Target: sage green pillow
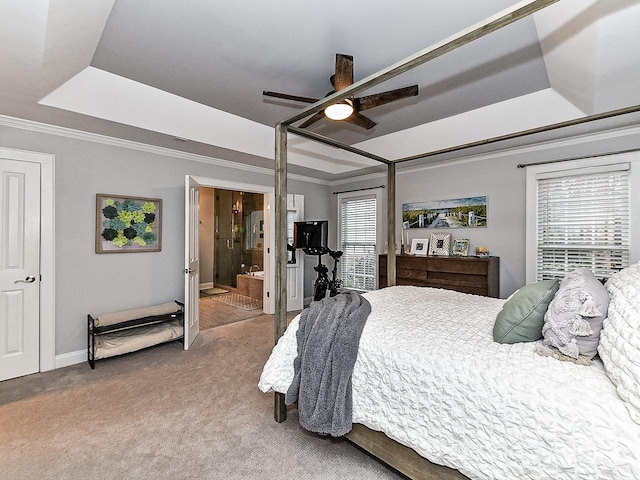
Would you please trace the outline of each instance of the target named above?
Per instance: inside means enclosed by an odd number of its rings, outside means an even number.
[[[559,288],[559,279],[545,280],[526,285],[513,294],[505,303],[502,309],[497,316],[493,330],[493,337],[495,342],[511,344],[515,343],[536,341],[542,338],[542,328],[544,324],[544,317],[550,303]]]

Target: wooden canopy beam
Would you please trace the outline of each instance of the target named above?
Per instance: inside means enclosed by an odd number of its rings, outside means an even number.
[[[397,281],[396,272],[397,272],[396,261],[396,253],[395,249],[396,239],[395,231],[396,219],[396,165],[392,163],[388,165],[387,178],[387,286],[395,286]]]
[[[286,315],[287,311],[287,294],[286,290],[287,276],[287,155],[287,125],[277,124],[275,131],[276,136],[275,145],[275,203],[274,207],[275,223],[275,283],[274,287],[275,301],[274,328],[274,343],[285,333],[287,325]],[[286,420],[286,413],[285,398],[283,394],[276,393],[274,399],[274,419],[280,423]]]
[[[387,159],[366,151],[353,147],[330,138],[298,127],[288,126],[288,131],[300,136],[340,149],[368,158],[375,160],[382,163],[388,164],[393,163]]]
[[[552,124],[494,137],[432,151],[396,159],[392,163],[400,163],[429,157],[475,147],[545,132],[605,119],[640,112],[640,105],[628,107],[622,108],[560,122]]]

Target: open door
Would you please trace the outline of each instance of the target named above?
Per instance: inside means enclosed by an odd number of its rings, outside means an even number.
[[[296,311],[304,309],[304,253],[300,250],[293,252],[288,252],[287,276],[287,311]],[[304,195],[298,194],[287,194],[287,245],[293,245],[293,226],[294,222],[304,220]]]
[[[199,219],[200,184],[187,174],[185,182],[185,286],[184,345],[186,351],[199,333]]]

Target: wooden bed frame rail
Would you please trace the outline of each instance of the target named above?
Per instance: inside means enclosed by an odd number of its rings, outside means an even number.
[[[432,463],[411,449],[391,439],[382,432],[374,431],[361,424],[353,424],[352,430],[344,436],[351,442],[368,452],[381,461],[391,466],[398,471],[412,479],[419,480],[470,480],[458,471],[450,468]]]

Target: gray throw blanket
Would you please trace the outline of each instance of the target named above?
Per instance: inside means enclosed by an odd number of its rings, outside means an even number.
[[[313,303],[301,313],[297,337],[298,355],[294,362],[294,378],[286,394],[285,403],[290,404],[298,400],[299,423],[307,430],[336,437],[345,435],[352,429],[352,374],[357,355],[360,338],[366,320],[371,310],[369,302],[358,294],[352,292],[322,299]]]

